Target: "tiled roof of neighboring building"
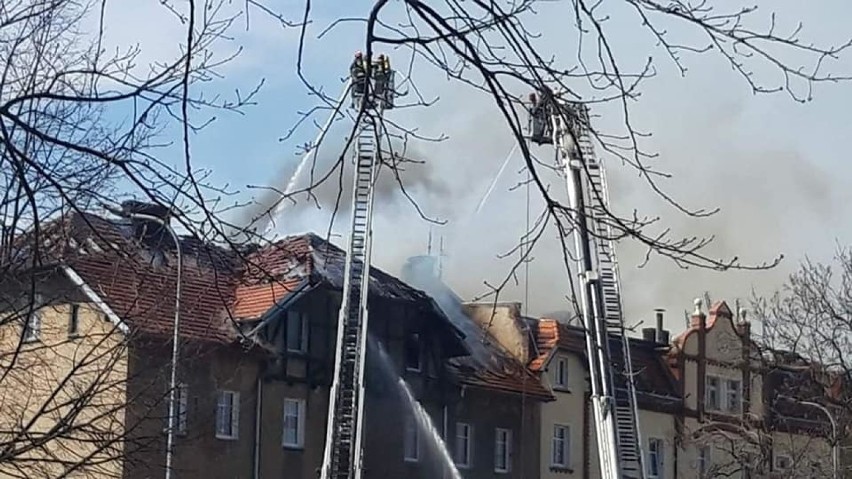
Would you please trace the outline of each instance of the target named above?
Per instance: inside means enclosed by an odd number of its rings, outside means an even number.
[[[20,268],[56,266],[67,267],[70,275],[78,276],[133,333],[161,336],[172,335],[177,278],[176,255],[172,238],[165,233],[149,232],[141,235],[137,225],[122,219],[112,220],[89,213],[73,212],[44,224],[36,246],[31,235],[20,236],[12,260]],[[235,280],[235,257],[222,248],[184,236],[180,241],[183,263],[181,283],[181,335],[187,339],[222,342],[229,342],[235,338],[234,329],[229,325],[230,317],[228,305],[233,304]]]
[[[634,382],[636,386],[637,392],[677,398],[677,390],[674,378],[664,362],[665,352],[661,351],[660,344],[635,338],[629,338],[631,357],[634,374]],[[539,354],[530,362],[530,369],[536,371],[542,371],[554,350],[558,349],[578,354],[585,357],[585,340],[583,328],[563,324],[551,319],[544,318],[537,321],[534,329],[536,337],[536,342]],[[613,343],[613,360],[617,365],[622,363],[622,356]]]

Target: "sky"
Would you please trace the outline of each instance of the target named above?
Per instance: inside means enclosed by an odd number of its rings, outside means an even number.
[[[852,244],[852,170],[847,139],[852,138],[852,85],[845,83],[817,85],[812,101],[798,104],[785,94],[757,95],[716,55],[693,55],[685,60],[690,71],[682,77],[650,39],[638,35],[636,18],[614,15],[611,33],[617,54],[627,65],[641,65],[650,55],[657,58],[657,75],[644,84],[630,114],[642,130],[651,133],[643,145],[659,154],[654,165],[672,174],[662,187],[689,208],[720,208],[718,215],[705,219],[687,218],[659,200],[635,174],[616,160],[604,158],[609,174],[613,209],[626,215],[635,210],[660,218],[659,224],[678,234],[716,237],[709,254],[755,264],[785,255],[781,265],[770,272],[719,272],[680,268],[657,256],[642,268],[643,250],[630,243],[617,245],[628,324],[652,321],[654,308],[666,308],[667,327],[679,331],[694,298],[707,291],[712,298],[746,302],[755,294],[771,294],[806,257],[828,262],[838,247]],[[504,257],[527,227],[526,189],[514,187],[524,178],[519,154],[511,159],[481,211],[474,210],[514,144],[494,106],[482,95],[448,80],[422,64],[415,68],[419,90],[437,102],[429,109],[401,109],[387,114],[392,119],[418,128],[423,135],[447,135],[446,141],[413,143],[408,153],[424,162],[405,172],[411,192],[426,214],[446,222],[439,225],[425,221],[385,177],[374,211],[374,264],[396,275],[408,256],[427,253],[430,235],[434,254],[442,249],[442,278],[463,297],[471,300],[501,281],[517,257]],[[210,126],[192,137],[194,165],[211,171],[211,181],[235,190],[240,200],[261,196],[257,186],[286,184],[298,163],[300,147],[316,135],[317,128],[309,123],[286,141],[280,141],[301,114],[316,103],[295,73],[298,31],[284,27],[255,9],[232,26],[233,40],[220,46],[222,54],[242,48],[239,56],[220,70],[222,78],[202,87],[217,92],[248,91],[263,78],[257,102],[242,114],[218,114]],[[354,51],[363,48],[363,23],[342,23],[321,38],[317,36],[336,18],[364,15],[372,2],[316,2],[303,65],[304,76],[336,98]],[[154,0],[108,2],[106,35],[110,46],[138,44],[143,52],[139,64],[173,55],[184,36],[180,25]],[[527,279],[522,275],[500,295],[501,301],[526,301],[529,315],[567,309],[568,283],[554,230],[550,228],[533,254]],[[764,25],[775,10],[780,26],[804,25],[801,35],[821,44],[843,42],[852,5],[843,0],[804,3],[792,0],[758,0]],[[558,57],[575,55],[566,2],[552,1],[528,18],[528,28],[541,33],[536,45]],[[331,189],[320,191],[321,210],[304,202],[286,209],[275,225],[275,234],[282,236],[311,230],[324,234],[329,224]],[[339,152],[346,129],[342,122],[329,135],[330,149],[318,156],[322,164]],[[603,107],[593,120],[598,129],[617,130],[619,118]],[[301,14],[299,1],[266,2],[296,19]],[[833,72],[852,74],[852,54],[830,64]],[[347,222],[343,218],[335,224],[333,240],[343,245]],[[542,209],[533,190],[528,209],[533,219]],[[557,196],[565,186],[554,176],[551,185]],[[757,68],[756,72],[775,82],[774,71]],[[226,3],[227,9],[241,9],[244,2]]]

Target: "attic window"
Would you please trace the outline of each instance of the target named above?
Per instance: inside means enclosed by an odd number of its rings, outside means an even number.
[[[412,333],[406,338],[405,345],[405,357],[404,355],[406,371],[421,372],[421,365],[420,336],[416,333]]]
[[[308,343],[308,316],[301,312],[291,310],[287,312],[286,344],[288,352],[302,353],[307,353]]]

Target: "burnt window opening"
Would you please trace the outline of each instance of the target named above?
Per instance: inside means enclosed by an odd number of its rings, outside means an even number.
[[[406,370],[414,372],[420,372],[422,368],[422,363],[420,341],[420,335],[416,333],[409,334],[405,341],[404,357]]]

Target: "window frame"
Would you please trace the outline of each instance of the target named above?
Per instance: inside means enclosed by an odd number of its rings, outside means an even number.
[[[409,413],[406,417],[403,432],[403,458],[405,462],[415,463],[420,461],[420,436],[417,422],[413,415]],[[413,440],[413,444],[409,441]],[[413,451],[411,449],[413,445]]]
[[[741,379],[725,379],[723,383],[724,385],[723,390],[724,404],[722,404],[725,412],[737,414],[742,413],[743,395],[743,385]],[[734,382],[738,385],[736,401],[732,408],[730,392],[733,390],[728,387]]]
[[[308,353],[309,329],[308,315],[306,313],[296,310],[287,310],[286,332],[287,336],[285,341],[286,351],[289,353],[304,354]],[[294,321],[298,324],[298,343],[295,347],[291,346],[291,325]],[[297,320],[292,319],[297,317]]]
[[[791,456],[787,454],[773,454],[773,471],[789,471],[792,469],[793,461]],[[786,467],[779,465],[780,459],[784,459],[788,462]]]
[[[649,437],[648,442],[648,479],[663,479],[665,476],[665,442],[662,438],[654,437]]]
[[[70,304],[68,323],[68,332],[67,336],[71,338],[80,337],[80,326],[79,322],[80,318],[80,305],[76,303]]]
[[[225,440],[239,440],[240,393],[238,391],[218,389],[217,394],[215,428],[215,438]],[[230,415],[228,422],[230,433],[220,431],[220,420],[225,420],[220,414],[220,410],[223,406],[222,399],[230,395]]]
[[[42,322],[41,309],[42,297],[38,294],[34,294],[32,304],[27,307],[27,315],[24,321],[21,336],[22,343],[33,343],[41,341],[42,329]]]
[[[554,389],[565,390],[569,390],[568,382],[569,378],[568,369],[568,362],[567,358],[561,357],[556,357],[556,365],[554,373],[554,380],[553,378]],[[560,377],[562,379],[560,382]]]
[[[306,403],[304,399],[296,398],[284,398],[282,405],[282,447],[290,449],[304,449],[305,443]],[[295,421],[296,433],[296,438],[295,442],[288,441],[288,417],[292,417],[292,414],[288,414],[288,405],[295,405],[296,409]]]
[[[723,381],[718,376],[710,375],[706,375],[705,382],[705,395],[704,399],[705,409],[713,411],[722,411],[723,404],[722,403],[722,387]],[[715,404],[711,404],[710,395],[712,389],[715,393]],[[715,386],[711,388],[711,381],[715,381]]]
[[[494,469],[495,473],[505,474],[511,472],[511,460],[512,430],[505,428],[495,428],[495,438]],[[498,459],[502,458],[505,463],[501,466]],[[501,443],[503,447],[501,448]]]
[[[555,423],[553,427],[551,439],[551,450],[550,465],[554,468],[570,468],[571,462],[571,427],[567,424],[561,424]],[[561,441],[562,463],[556,461],[556,455],[557,449],[556,445],[557,441]],[[557,431],[561,429],[565,435],[561,438],[557,437]]]
[[[460,422],[456,422],[456,440],[453,461],[456,466],[463,469],[468,469],[473,467],[474,460],[473,455],[473,447],[474,427],[470,423]],[[463,444],[463,448],[466,458],[466,462],[460,462],[458,456],[460,449],[460,444]],[[465,435],[461,435],[461,431],[465,431]],[[463,440],[465,442],[459,442]]]
[[[420,345],[420,333],[414,332],[406,336],[404,347],[403,356],[405,371],[419,373],[423,371],[423,349]],[[417,353],[417,366],[413,367],[409,365],[409,350],[408,352],[409,341],[413,340],[413,345],[416,345]]]

